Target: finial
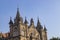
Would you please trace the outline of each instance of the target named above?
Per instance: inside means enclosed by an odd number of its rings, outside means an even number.
[[[34,24],[33,18],[32,17],[30,21],[31,25]]]
[[[10,21],[9,24],[13,24],[12,17],[10,17]]]
[[[38,20],[39,23],[39,17],[37,18]]]
[[[40,25],[39,17],[38,16],[37,25]]]
[[[17,1],[17,12],[19,12],[19,5]]]
[[[16,0],[17,4],[17,11],[19,11],[19,0]]]
[[[28,22],[25,16],[25,22],[23,23],[27,24]]]
[[[17,12],[19,12],[19,7],[17,7]]]
[[[37,21],[37,26],[39,29],[43,29],[43,28],[39,20],[39,17]]]
[[[19,5],[17,3],[17,11],[19,11]]]
[[[17,0],[17,9],[19,12],[19,0]]]
[[[44,24],[44,30],[47,31],[46,27],[45,26]]]

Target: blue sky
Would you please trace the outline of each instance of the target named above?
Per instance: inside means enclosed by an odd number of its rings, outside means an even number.
[[[9,32],[9,23],[8,25],[10,17],[11,16],[14,21],[14,17],[16,16],[17,5],[17,3],[19,8],[20,14],[23,18],[24,20],[26,15],[28,22],[30,22],[30,18],[33,18],[36,26],[37,21],[37,17],[39,17],[40,21],[43,26],[45,25],[47,28],[48,38],[55,37],[55,36],[58,37],[56,36],[60,37],[60,0],[0,0],[0,32],[7,33],[5,32]]]

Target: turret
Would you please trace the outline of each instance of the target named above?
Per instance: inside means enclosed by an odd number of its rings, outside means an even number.
[[[45,33],[47,30],[44,24],[44,29]]]
[[[25,20],[24,24],[28,24],[28,22],[25,16]]]
[[[30,25],[34,25],[33,17],[32,19],[31,17],[30,24]]]
[[[47,40],[47,30],[44,24],[44,28],[45,36],[45,40]]]
[[[13,25],[12,17],[10,17],[10,20],[9,25]]]
[[[42,40],[42,30],[43,28],[39,20],[39,19],[38,17],[37,23],[37,27],[36,27],[40,35],[39,35],[41,40]]]
[[[14,26],[11,16],[10,19],[9,25],[10,29],[10,36],[14,35],[13,34],[13,24]]]
[[[37,28],[42,29],[43,29],[43,28],[39,20],[39,17],[37,23]]]
[[[25,23],[24,21],[26,32],[26,37],[27,39],[28,27],[28,22],[25,16]]]

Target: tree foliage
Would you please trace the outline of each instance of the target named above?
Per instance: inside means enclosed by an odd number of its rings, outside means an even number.
[[[56,37],[58,38],[54,37],[49,40],[60,40],[60,38]]]

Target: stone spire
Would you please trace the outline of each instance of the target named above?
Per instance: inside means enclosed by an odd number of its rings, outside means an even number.
[[[40,30],[41,29],[43,28],[39,20],[39,19],[38,17],[37,26]]]
[[[40,26],[40,22],[38,17],[37,26]]]
[[[13,24],[12,17],[10,17],[10,22],[9,23],[10,25]]]
[[[25,20],[24,24],[28,24],[28,22],[25,16]]]
[[[23,23],[23,19],[20,15],[19,8],[17,8],[17,12],[16,16],[14,20],[14,23],[20,23],[18,22]]]
[[[19,8],[17,8],[17,10],[16,19],[20,19],[20,15]]]
[[[44,31],[48,31],[47,30],[45,26],[44,24]]]
[[[33,18],[31,18],[30,23],[30,25],[34,24]]]

